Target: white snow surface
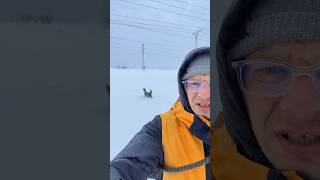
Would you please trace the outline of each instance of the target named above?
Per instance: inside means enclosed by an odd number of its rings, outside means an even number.
[[[147,70],[135,69],[119,69],[111,68],[110,71],[110,143],[110,160],[112,160],[127,144],[132,138],[143,126],[145,124],[152,120],[154,117],[162,112],[167,112],[179,96],[178,92],[177,77],[178,70],[146,69]],[[152,88],[152,98],[148,98],[144,97],[143,88],[146,88],[148,92]]]

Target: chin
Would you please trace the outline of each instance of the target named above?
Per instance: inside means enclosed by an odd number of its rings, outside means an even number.
[[[306,177],[314,177],[311,179],[320,179],[320,173],[319,169],[320,165],[320,154],[317,152],[310,152],[310,149],[306,149],[303,147],[298,147],[286,144],[281,143],[278,139],[275,138],[271,141],[267,141],[262,145],[262,149],[267,157],[274,166],[278,169],[285,171],[295,171],[300,173],[306,175]]]

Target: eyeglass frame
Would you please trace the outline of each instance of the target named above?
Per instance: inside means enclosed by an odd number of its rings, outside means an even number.
[[[187,80],[189,79],[181,81],[184,86],[185,89],[189,89],[187,87],[187,83],[191,81],[194,82],[200,82],[201,85],[200,85],[199,89],[195,90],[191,88],[191,91],[195,92],[199,92],[199,91],[204,85],[205,83],[207,86],[209,90],[210,88],[210,82],[208,82],[197,80]]]
[[[289,93],[292,82],[299,76],[307,76],[311,79],[313,84],[316,89],[316,85],[314,71],[315,73],[318,69],[320,73],[320,64],[306,67],[302,67],[287,63],[281,62],[271,59],[244,59],[239,61],[235,61],[231,63],[232,66],[235,70],[237,75],[238,81],[242,90],[246,93],[250,95],[262,96],[275,97],[283,96],[288,93]],[[256,63],[267,63],[274,64],[279,66],[286,67],[290,70],[291,74],[289,83],[287,88],[280,93],[273,95],[269,95],[253,93],[247,90],[244,86],[244,84],[241,71],[245,64]],[[320,90],[320,84],[318,89]]]

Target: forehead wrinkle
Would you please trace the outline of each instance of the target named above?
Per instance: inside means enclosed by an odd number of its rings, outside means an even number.
[[[277,61],[286,63],[299,66],[306,66],[306,67],[310,66],[319,65],[320,63],[320,54],[318,50],[313,46],[309,45],[307,41],[298,40],[294,40],[296,41],[274,43],[273,45],[269,46],[266,47],[253,53],[246,57],[249,59],[258,59],[263,58],[277,60]]]
[[[281,43],[277,42],[279,43],[275,43],[270,46],[267,46],[261,49],[255,51],[247,56],[246,57],[246,58],[251,59],[272,59],[281,61],[285,58],[287,58],[287,54],[283,52],[286,52],[285,48],[287,45],[287,43]]]

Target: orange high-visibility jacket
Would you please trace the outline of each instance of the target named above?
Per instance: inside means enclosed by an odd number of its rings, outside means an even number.
[[[205,157],[210,155],[210,138],[209,140],[210,127],[209,120],[202,117],[196,116],[184,109],[180,100],[178,100],[173,105],[168,112],[163,113],[157,116],[140,130],[123,150],[112,160],[110,170],[110,179],[130,179],[135,180],[146,179],[149,177],[154,179],[177,180],[210,180],[210,164],[205,165],[181,172],[170,173],[161,170],[165,167],[176,168],[203,160]]]
[[[192,134],[193,131],[192,126],[198,127],[203,126],[210,127],[210,122],[205,118],[196,116],[184,110],[182,105],[178,100],[173,106],[170,111],[161,114],[162,128],[162,141],[164,156],[164,165],[171,167],[178,167],[186,165],[203,160],[205,157],[204,143],[202,139],[198,138],[196,135]],[[206,168],[204,165],[187,171],[175,173],[171,173],[163,172],[163,180],[206,180]],[[208,137],[209,137],[209,134],[201,134]]]

